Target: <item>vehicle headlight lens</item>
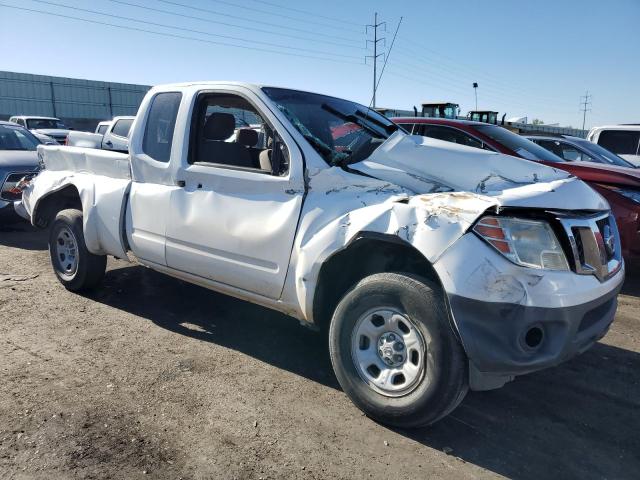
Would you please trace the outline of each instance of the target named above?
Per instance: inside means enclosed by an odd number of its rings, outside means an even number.
[[[516,264],[532,268],[555,270],[569,270],[568,262],[555,234],[547,222],[509,217],[484,216],[473,228],[474,232],[486,241],[507,258]]]

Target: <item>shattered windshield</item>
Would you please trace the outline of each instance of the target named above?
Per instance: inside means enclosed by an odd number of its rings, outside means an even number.
[[[346,165],[364,160],[394,132],[400,128],[382,115],[362,105],[349,101],[327,96],[293,90],[265,87],[263,90],[309,143],[329,165]]]

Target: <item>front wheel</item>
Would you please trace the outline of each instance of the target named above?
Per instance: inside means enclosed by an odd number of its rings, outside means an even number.
[[[106,255],[95,255],[88,251],[84,239],[82,211],[74,209],[67,209],[59,212],[56,216],[51,226],[49,240],[49,248],[53,269],[56,276],[66,289],[75,292],[88,290],[97,286],[103,279],[106,269]]]
[[[329,338],[331,360],[340,385],[353,402],[370,417],[385,424],[407,428],[429,425],[451,412],[463,400],[468,388],[466,355],[451,327],[444,302],[437,289],[426,280],[404,274],[380,273],[363,279],[345,295],[336,308],[330,327]]]

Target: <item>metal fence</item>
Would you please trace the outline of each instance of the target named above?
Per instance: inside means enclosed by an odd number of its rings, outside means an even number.
[[[0,71],[0,119],[6,119],[14,115],[33,115],[58,117],[75,128],[91,128],[101,120],[106,120],[119,115],[135,115],[144,96],[150,88],[149,86],[68,78]]]

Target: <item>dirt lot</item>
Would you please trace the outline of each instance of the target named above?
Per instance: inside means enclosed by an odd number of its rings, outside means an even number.
[[[196,287],[121,261],[110,261],[104,288],[87,297],[67,293],[51,274],[45,235],[20,225],[0,228],[0,478],[22,479],[111,478],[229,479],[234,478],[492,478],[502,476],[521,479],[556,478],[639,478],[640,466],[640,271],[625,287],[617,319],[608,335],[588,353],[560,367],[517,379],[499,391],[471,394],[451,416],[429,429],[409,432],[387,429],[362,416],[341,391],[333,376],[324,339],[280,314]]]

